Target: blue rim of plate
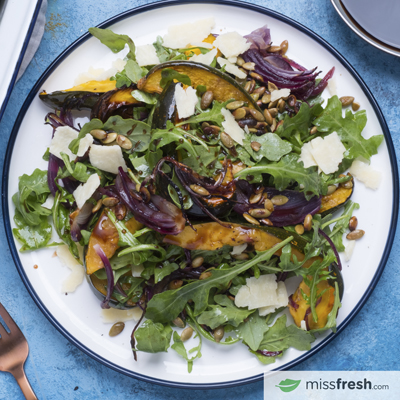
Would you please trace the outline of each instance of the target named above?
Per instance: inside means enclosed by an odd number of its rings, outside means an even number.
[[[21,65],[32,34],[42,3],[42,0],[38,0],[35,9],[30,25],[23,44],[17,63],[16,63],[14,71],[4,99],[2,104],[0,107],[0,122],[3,116],[6,109],[7,104],[11,96],[12,90],[16,81],[20,67]]]
[[[281,14],[263,7],[235,0],[228,0],[212,1],[208,0],[190,1],[167,0],[135,8],[122,13],[103,22],[98,27],[105,28],[124,19],[141,13],[160,8],[190,4],[214,4],[246,8],[263,14],[288,24],[309,36],[332,54],[343,64],[363,90],[374,110],[381,126],[388,149],[393,177],[393,206],[388,239],[380,263],[371,283],[358,303],[338,328],[335,334],[330,334],[309,351],[296,359],[275,370],[287,370],[299,364],[315,354],[341,333],[362,308],[378,282],[386,264],[395,236],[399,202],[399,183],[396,156],[388,127],[379,106],[363,80],[345,58],[327,42],[312,31],[299,23]],[[4,224],[6,233],[12,256],[22,280],[31,296],[41,311],[62,335],[86,354],[106,366],[125,375],[145,381],[174,388],[187,389],[199,389],[226,388],[255,382],[263,379],[263,374],[233,381],[218,383],[191,383],[167,381],[147,376],[121,367],[103,358],[86,347],[61,326],[55,318],[46,308],[28,280],[18,255],[18,251],[14,243],[8,205],[8,177],[14,144],[21,124],[25,114],[40,88],[42,84],[63,60],[68,55],[89,38],[90,34],[86,33],[73,43],[58,56],[42,75],[32,89],[23,105],[14,125],[7,148],[3,172],[3,183],[2,187]]]

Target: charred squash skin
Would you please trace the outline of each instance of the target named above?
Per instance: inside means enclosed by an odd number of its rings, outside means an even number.
[[[70,109],[91,109],[99,99],[103,93],[105,93],[115,89],[116,81],[106,80],[102,81],[90,81],[65,90],[48,93],[44,91],[39,94],[39,98],[47,105],[52,108],[60,108],[64,106]]]
[[[353,187],[349,188],[346,188],[340,185],[332,194],[328,195],[322,196],[321,201],[321,208],[319,213],[323,217],[327,215],[335,212],[345,205],[348,202],[352,195],[354,190],[354,179],[352,179]]]
[[[195,88],[200,85],[206,86],[207,90],[212,91],[214,95],[214,99],[220,102],[224,102],[231,99],[247,102],[249,108],[260,110],[253,98],[233,79],[228,75],[216,69],[209,66],[191,61],[170,61],[160,64],[152,68],[147,75],[138,82],[138,89],[150,93],[156,93],[160,94],[164,91],[160,84],[162,70],[167,68],[172,69],[180,73],[188,76],[191,80],[191,85]]]

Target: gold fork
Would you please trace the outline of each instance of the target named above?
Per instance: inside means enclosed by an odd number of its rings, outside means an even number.
[[[24,395],[27,400],[38,400],[34,392],[29,383],[24,371],[24,364],[28,356],[29,348],[27,341],[21,331],[0,302],[0,316],[2,317],[8,328],[9,332],[4,328],[0,321],[0,371],[10,372],[14,377],[19,385]]]

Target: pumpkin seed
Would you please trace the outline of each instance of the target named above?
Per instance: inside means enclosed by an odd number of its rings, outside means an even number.
[[[252,93],[255,88],[255,80],[253,79],[249,81],[250,85],[248,91],[250,93]]]
[[[257,203],[261,200],[262,194],[263,193],[256,193],[258,194],[253,194],[251,195],[249,200],[250,204],[254,204]]]
[[[117,144],[122,148],[126,150],[130,150],[132,147],[132,142],[126,137],[122,135],[118,135],[116,139]]]
[[[202,96],[200,105],[202,110],[204,110],[208,108],[211,104],[214,98],[213,92],[211,91],[206,91]]]
[[[274,118],[278,115],[278,111],[277,108],[272,108],[268,109],[269,112],[272,117]]]
[[[297,101],[296,97],[292,94],[288,97],[287,102],[290,107],[294,107],[296,105]]]
[[[354,215],[349,221],[349,230],[351,231],[355,231],[357,227],[358,223],[358,221],[356,217]]]
[[[236,64],[241,67],[242,66],[246,63],[245,62],[243,58],[239,56],[237,58]]]
[[[204,264],[204,258],[200,256],[196,257],[192,262],[192,268],[197,268]]]
[[[169,283],[168,287],[170,290],[174,290],[178,289],[183,286],[183,281],[181,280],[174,280]]]
[[[281,55],[285,55],[288,49],[288,42],[289,41],[285,40],[280,44],[281,49],[280,53]]]
[[[253,217],[259,219],[266,218],[270,216],[272,212],[265,208],[259,208],[257,209],[253,209],[249,210],[249,214]]]
[[[174,325],[180,328],[184,328],[185,327],[185,323],[180,317],[176,317],[178,318],[175,318],[172,322]]]
[[[257,93],[261,96],[262,94],[263,96],[266,90],[267,89],[263,86],[261,86],[259,87],[252,92],[254,93],[252,94]]]
[[[214,328],[213,334],[214,338],[217,343],[221,341],[224,336],[224,330],[223,326],[220,326],[215,329]]]
[[[210,277],[213,274],[209,271],[207,271],[203,272],[199,277],[199,280],[204,280]]]
[[[263,104],[267,104],[270,103],[271,99],[271,94],[269,93],[265,93],[262,98],[261,100]]]
[[[249,133],[256,133],[259,131],[255,128],[249,128],[248,131],[249,129]]]
[[[250,74],[249,75],[256,80],[263,82],[264,81],[263,77],[255,72],[250,72]]]
[[[357,111],[360,107],[360,103],[353,101],[352,105],[352,109],[353,111]]]
[[[269,226],[273,226],[273,223],[268,219],[261,219],[260,221],[265,225]]]
[[[245,118],[246,114],[246,110],[242,108],[238,108],[231,114],[234,116],[235,120],[240,120],[244,118]]]
[[[271,198],[272,205],[273,204],[278,206],[286,204],[289,200],[288,197],[287,197],[283,195],[276,195]]]
[[[226,296],[231,300],[234,301],[235,299],[235,297],[231,295]]]
[[[271,130],[271,132],[275,132],[275,131],[277,127],[277,123],[275,118],[273,121],[273,123],[270,128]],[[283,120],[282,121],[283,123]]]
[[[304,226],[300,224],[295,226],[295,230],[298,235],[302,235],[304,232]]]
[[[269,81],[268,82],[268,91],[271,92],[275,90],[278,90],[278,87],[273,83]]]
[[[114,337],[121,333],[123,330],[125,326],[124,322],[117,322],[111,327],[109,332],[109,336]]]
[[[227,109],[231,110],[235,110],[239,108],[244,106],[245,103],[242,101],[235,101],[228,103],[226,106]]]
[[[353,101],[354,101],[354,97],[350,96],[344,96],[339,98],[340,102],[341,100],[342,106],[342,107],[346,107],[352,105]]]
[[[98,200],[96,204],[92,209],[92,213],[95,213],[101,208],[102,204],[102,200],[100,200],[102,199]]]
[[[258,152],[260,150],[261,146],[261,144],[257,142],[251,142],[251,147],[254,151]]]
[[[190,339],[192,337],[193,333],[193,328],[189,327],[188,327],[184,329],[181,334],[180,337],[182,341],[186,341]]]
[[[274,206],[273,202],[269,199],[267,199],[269,198],[265,199],[264,204],[264,208],[271,212],[275,211],[274,210]]]
[[[204,131],[205,128],[210,126],[211,125],[207,122],[203,122],[201,125],[201,127]]]
[[[269,103],[268,105],[268,109],[276,108],[277,104],[278,104],[278,100],[276,100],[274,101]]]
[[[255,68],[255,63],[251,62],[245,62],[241,67],[249,71],[253,71]]]
[[[308,231],[310,231],[312,227],[312,215],[310,214],[308,214],[305,218],[303,225],[305,230]]]
[[[99,140],[104,140],[107,136],[107,132],[106,132],[103,130],[97,129],[93,129],[95,130],[90,131],[90,134],[95,138]]]
[[[250,113],[256,121],[265,121],[264,115],[259,111],[254,109],[249,109]]]
[[[201,186],[193,184],[191,186],[190,184],[190,189],[194,192],[202,196],[208,196],[210,194],[206,189]]]
[[[357,240],[363,237],[365,233],[365,231],[358,229],[355,230],[347,234],[346,237],[349,240]]]
[[[217,126],[211,125],[208,126],[203,128],[203,132],[207,135],[210,135],[217,136],[221,129]]]
[[[126,206],[122,204],[119,203],[115,208],[114,214],[115,212],[116,217],[118,220],[122,220],[125,218],[127,211]]]
[[[317,133],[317,128],[315,125],[312,129],[311,127],[310,134],[311,135],[313,135]]]
[[[260,223],[254,218],[247,213],[244,213],[243,216],[248,222],[254,225],[260,225]]]
[[[341,183],[340,182],[340,186],[342,186],[344,188],[349,189],[353,187],[353,182],[354,181],[350,180],[349,181]]]
[[[286,104],[284,100],[283,99],[279,99],[277,106],[279,112],[282,113],[286,110],[285,109]]]
[[[267,109],[265,109],[264,112],[265,121],[270,125],[272,125],[273,121],[273,117],[271,115],[270,111]]]
[[[119,202],[119,199],[114,197],[107,197],[102,200],[102,204],[107,207],[112,207],[116,206]]]
[[[254,93],[250,94],[250,95],[253,99],[253,100],[257,102],[259,98],[260,95],[257,93],[252,92]]]
[[[113,142],[117,139],[118,134],[114,132],[111,132],[107,134],[106,138],[102,140],[102,143],[105,144],[109,144]]]
[[[233,147],[234,145],[234,140],[225,132],[221,132],[220,137],[222,144],[225,146],[229,149]]]
[[[330,185],[328,186],[327,195],[330,195],[334,193],[337,189],[336,185]]]
[[[265,50],[267,50],[267,52],[272,53],[276,53],[281,51],[281,46],[271,46]]]
[[[237,260],[241,260],[240,261],[249,259],[249,255],[246,253],[243,253],[239,254],[233,255],[233,258]]]

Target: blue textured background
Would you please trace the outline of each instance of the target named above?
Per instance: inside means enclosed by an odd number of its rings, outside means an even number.
[[[222,390],[186,390],[172,389],[142,382],[114,372],[88,357],[65,339],[47,320],[35,305],[21,281],[10,255],[2,223],[0,229],[0,252],[2,259],[0,266],[0,300],[10,312],[24,333],[30,345],[30,355],[26,364],[26,372],[35,391],[40,399],[176,399],[180,398],[201,399],[263,399],[263,382]],[[345,331],[315,356],[298,366],[297,370],[400,370],[399,324],[400,278],[397,261],[400,253],[400,247],[397,234],[387,265],[375,290],[362,310],[350,324]],[[330,43],[353,65],[371,90],[382,109],[392,135],[398,158],[399,152],[400,114],[399,100],[400,94],[400,59],[386,54],[365,43],[352,32],[335,12],[329,0],[263,0],[251,2],[272,9],[290,17],[311,29]],[[49,0],[45,34],[38,51],[27,70],[14,89],[0,126],[0,149],[1,169],[8,140],[16,117],[27,95],[36,81],[55,57],[90,27],[96,25],[114,15],[140,5],[151,3],[153,1],[121,0],[117,1],[101,0]],[[0,399],[23,399],[21,392],[10,374],[0,373]]]

